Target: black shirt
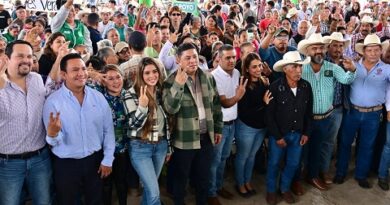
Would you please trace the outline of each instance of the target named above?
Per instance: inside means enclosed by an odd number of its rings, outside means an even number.
[[[39,60],[39,73],[42,77],[44,80],[45,83],[47,78],[55,62],[55,60],[54,60],[47,55],[46,54],[42,54]]]
[[[4,10],[2,11],[0,11],[0,29],[6,29],[4,28],[8,27],[9,23],[8,25],[8,19],[12,18],[11,17],[8,11]]]
[[[301,79],[298,83],[296,97],[287,83],[286,77],[283,76],[271,84],[270,89],[273,97],[266,109],[266,121],[270,134],[278,140],[291,131],[295,131],[299,132],[303,135],[310,136],[313,104],[313,98],[312,89],[308,81]]]
[[[265,104],[263,100],[263,97],[268,87],[264,85],[261,81],[253,83],[253,88],[247,85],[245,94],[242,98],[238,103],[238,118],[247,125],[254,128],[259,129],[266,127],[265,122]]]

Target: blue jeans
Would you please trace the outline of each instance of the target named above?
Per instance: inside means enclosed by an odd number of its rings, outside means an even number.
[[[340,107],[335,109],[329,117],[331,122],[331,126],[327,136],[324,140],[321,146],[321,158],[320,171],[324,173],[328,172],[329,170],[330,165],[334,148],[336,139],[337,136],[340,128],[343,115],[343,107]]]
[[[319,120],[313,120],[312,123],[312,132],[310,138],[308,142],[308,160],[307,165],[308,175],[309,179],[318,178],[320,169],[323,162],[321,160],[321,148],[326,139],[329,137],[330,131],[333,124],[332,119],[329,115],[327,118]]]
[[[237,151],[235,162],[235,176],[237,185],[241,186],[251,181],[256,154],[261,146],[266,133],[266,129],[258,129],[248,126],[240,120],[236,120],[236,133],[237,133],[235,137],[236,141]]]
[[[168,145],[166,140],[162,140],[156,144],[146,143],[139,140],[131,140],[129,150],[131,162],[134,168],[138,174],[142,182],[144,189],[141,205],[161,205],[158,178],[162,169],[165,159],[167,153]]]
[[[216,196],[216,192],[222,188],[223,183],[224,171],[227,158],[230,156],[232,144],[234,138],[235,128],[235,122],[234,122],[230,125],[224,125],[223,127],[222,134],[222,138],[221,142],[217,145],[214,146],[214,153],[212,161],[210,170],[209,189],[209,194],[208,192],[209,197],[214,197]]]
[[[357,179],[366,179],[371,165],[372,156],[373,152],[373,148],[377,134],[381,119],[382,110],[373,112],[368,112],[366,113],[360,112],[353,108],[345,114],[345,121],[344,119],[341,131],[340,150],[338,155],[336,175],[342,177],[346,176],[348,169],[348,164],[350,159],[351,151],[351,146],[354,140],[358,130],[360,130],[359,133],[360,140],[358,146],[358,150],[356,162],[355,177]]]
[[[18,205],[21,203],[22,189],[23,185],[25,184],[32,199],[33,204],[45,205],[52,203],[51,187],[52,183],[52,170],[49,149],[45,148],[41,153],[28,159],[10,159],[0,158],[0,204],[9,205]]]
[[[293,179],[296,171],[299,166],[302,148],[300,144],[301,134],[297,132],[290,132],[285,135],[283,139],[286,141],[287,145],[285,148],[280,148],[276,143],[276,138],[270,135],[269,142],[269,150],[268,167],[266,181],[267,188],[267,192],[272,193],[276,193],[277,189],[277,179],[279,175],[280,160],[285,158],[285,165],[281,175],[280,182],[280,188],[281,192],[286,192],[290,190],[290,186]]]
[[[386,129],[387,129],[386,136],[386,144],[384,145],[381,157],[378,173],[378,177],[382,179],[388,179],[389,174],[390,162],[390,122],[387,122]]]

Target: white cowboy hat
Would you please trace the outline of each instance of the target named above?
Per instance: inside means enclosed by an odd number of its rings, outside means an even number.
[[[297,14],[298,14],[298,10],[294,7],[290,9],[289,10],[286,16],[288,18],[290,18]]]
[[[88,14],[92,13],[90,12],[92,11],[88,8],[84,8],[78,12],[77,15],[77,19],[82,19],[83,15]]]
[[[364,40],[364,43],[358,43],[355,45],[355,49],[359,54],[363,54],[363,51],[364,47],[369,46],[379,45],[382,47],[382,51],[385,52],[387,49],[389,45],[389,41],[387,40],[383,42],[381,42],[379,37],[375,34],[370,34],[366,36]]]
[[[310,45],[326,44],[323,41],[323,39],[320,33],[312,33],[307,39],[301,40],[298,44],[297,49],[299,52],[300,53],[304,55],[307,55],[307,47],[312,46]]]
[[[331,41],[343,42],[344,44],[344,49],[346,49],[350,44],[350,40],[344,39],[343,34],[339,32],[334,32],[329,36],[327,36],[323,37],[323,41],[325,44],[329,44],[333,42]]]
[[[273,67],[273,70],[277,72],[283,72],[283,67],[290,64],[297,64],[302,65],[310,63],[311,60],[310,57],[308,57],[304,60],[302,60],[301,56],[298,51],[289,51],[283,55],[283,59],[276,62]]]
[[[372,24],[373,28],[374,27],[378,26],[379,22],[380,21],[374,20],[373,19],[373,18],[369,16],[365,16],[360,20],[361,24],[364,24],[369,23],[367,24]]]
[[[371,9],[369,8],[368,8],[364,9],[364,10],[359,12],[359,16],[361,16],[365,14],[372,15],[373,14]]]
[[[388,5],[389,1],[390,0],[382,0],[379,2],[383,3],[387,3]]]
[[[107,7],[104,7],[100,10],[100,14],[104,13],[108,13],[113,14],[114,13],[113,10]]]
[[[325,4],[325,0],[318,0],[316,3],[316,5],[323,4]]]

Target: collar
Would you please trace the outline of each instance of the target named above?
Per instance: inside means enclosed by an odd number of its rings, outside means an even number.
[[[64,81],[60,89],[63,93],[64,94],[68,97],[74,97],[74,96],[73,92],[66,87],[65,83]],[[84,86],[84,92],[86,96],[88,93],[88,91],[87,86]]]
[[[230,78],[233,76],[231,75],[224,70],[220,65],[218,65],[217,70],[227,77],[231,77]]]

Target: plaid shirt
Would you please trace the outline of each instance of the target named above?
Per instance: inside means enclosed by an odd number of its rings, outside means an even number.
[[[164,107],[166,111],[174,117],[175,125],[173,128],[172,136],[173,146],[180,149],[200,149],[200,129],[198,109],[187,83],[184,85],[180,85],[174,81],[177,72],[173,72],[164,83],[163,90]],[[214,134],[216,133],[221,134],[223,125],[221,106],[219,99],[219,95],[217,90],[215,81],[211,74],[205,72],[198,68],[197,73],[200,79],[202,94],[202,98],[206,116],[207,131],[213,144],[214,144]]]
[[[126,92],[124,98],[124,102],[125,112],[129,120],[129,124],[128,137],[133,138],[141,138],[142,134],[142,128],[147,121],[148,113],[148,108],[144,108],[139,106],[138,96],[135,91],[133,86]],[[170,139],[169,126],[168,119],[164,112],[162,112],[164,116],[165,123],[164,124],[165,136],[168,142],[168,153],[172,153],[170,143]],[[158,129],[154,129],[147,135],[147,139],[152,142],[157,142],[159,137]],[[158,109],[164,110],[161,105],[161,96],[158,91],[157,94]]]
[[[310,64],[303,65],[302,78],[306,80],[311,84],[313,93],[313,114],[324,114],[333,107],[334,93],[334,82],[337,81],[343,84],[351,84],[355,78],[357,74],[350,72],[346,72],[339,66],[335,64],[331,63],[325,60],[322,65],[320,70],[319,79],[317,79],[315,74]]]
[[[359,33],[354,34],[351,38],[351,43],[350,45],[353,52],[353,54],[352,58],[356,58],[359,54],[356,52],[355,47],[356,43],[361,40],[364,40],[366,36],[365,36],[359,32]],[[385,37],[390,37],[390,26],[388,25],[389,26],[383,27],[382,31],[378,32],[376,32],[376,35],[380,38],[387,36]]]

